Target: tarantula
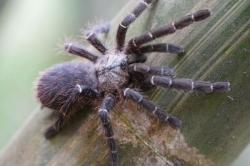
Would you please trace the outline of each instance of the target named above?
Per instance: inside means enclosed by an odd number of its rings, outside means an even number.
[[[94,26],[85,33],[87,41],[99,51],[101,55],[97,55],[86,50],[79,44],[72,42],[65,43],[65,50],[69,53],[88,59],[90,61],[77,61],[67,62],[53,66],[42,74],[37,85],[37,97],[43,106],[56,110],[58,113],[58,119],[53,125],[46,130],[45,137],[49,139],[56,135],[62,129],[72,113],[81,109],[87,105],[92,105],[98,101],[102,103],[97,111],[100,118],[111,154],[112,165],[118,165],[118,161],[117,150],[114,135],[109,116],[109,113],[117,102],[127,98],[137,103],[153,114],[160,122],[169,124],[172,128],[179,128],[181,125],[181,120],[174,116],[169,114],[158,107],[152,102],[144,98],[135,88],[144,91],[154,88],[158,86],[166,88],[173,88],[185,90],[195,90],[207,93],[216,92],[223,92],[231,90],[229,82],[218,82],[212,83],[205,81],[195,81],[191,79],[181,78],[176,78],[172,69],[167,67],[149,66],[145,64],[146,58],[145,53],[155,52],[174,53],[176,54],[185,52],[182,47],[164,43],[143,45],[157,38],[170,34],[191,24],[205,19],[211,15],[208,9],[201,10],[185,16],[179,20],[152,30],[129,40],[125,45],[125,38],[129,25],[135,21],[147,7],[151,4],[153,0],[141,0],[131,13],[126,16],[119,25],[116,36],[116,45],[115,49],[107,49],[97,37],[98,33],[108,32],[109,25]]]

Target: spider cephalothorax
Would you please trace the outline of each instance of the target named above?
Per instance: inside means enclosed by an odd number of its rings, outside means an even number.
[[[106,56],[104,56],[97,60],[95,66],[100,87],[99,88],[104,91],[111,91],[111,92],[115,90],[115,88],[119,88],[123,87],[128,83],[129,75],[127,67],[127,63],[128,63],[127,59],[127,55],[122,52],[117,52],[113,51],[106,54]]]
[[[151,30],[139,36],[131,38],[125,46],[125,38],[129,25],[134,22],[139,15],[151,4],[152,0],[142,0],[129,15],[126,16],[119,25],[116,37],[116,48],[111,50],[106,48],[97,37],[97,33],[104,32],[108,32],[109,24],[94,27],[85,33],[87,41],[95,47],[102,55],[97,55],[88,51],[78,44],[71,42],[65,43],[65,50],[70,53],[83,57],[90,61],[74,61],[56,65],[43,73],[39,80],[37,86],[37,97],[43,106],[57,110],[59,114],[58,120],[45,132],[45,138],[51,138],[61,130],[65,123],[74,112],[79,110],[87,105],[91,105],[97,101],[101,101],[102,103],[99,108],[98,113],[104,129],[108,145],[111,151],[112,165],[118,165],[117,151],[110,120],[108,116],[109,112],[120,99],[124,98],[128,98],[142,106],[151,113],[163,123],[167,123],[174,128],[180,127],[181,121],[176,117],[169,114],[158,107],[152,102],[146,99],[138,92],[134,90],[136,88],[145,91],[153,88],[159,86],[166,88],[171,88],[187,90],[194,90],[207,93],[216,92],[224,92],[230,90],[230,86],[229,82],[218,82],[212,83],[205,81],[195,81],[191,79],[173,77],[174,73],[173,70],[167,67],[150,66],[143,64],[146,59],[145,53],[156,52],[183,53],[183,47],[165,43],[143,45],[159,37],[170,34],[195,22],[203,20],[210,16],[210,11],[206,9],[197,11],[182,18],[178,21]]]

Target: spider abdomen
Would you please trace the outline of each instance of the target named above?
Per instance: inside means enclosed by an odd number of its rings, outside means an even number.
[[[88,62],[80,62],[74,61],[72,62],[68,62],[56,65],[48,69],[43,73],[38,81],[36,89],[37,89],[37,97],[43,106],[57,110],[59,110],[63,105],[63,104],[67,102],[70,97],[75,99],[75,102],[82,105],[87,102],[85,97],[79,91],[83,87],[87,87],[94,90],[97,89],[97,80],[94,67],[92,63]]]

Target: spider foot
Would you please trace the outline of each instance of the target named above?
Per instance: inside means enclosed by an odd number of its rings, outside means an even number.
[[[44,134],[44,135],[46,139],[50,139],[54,137],[54,135],[55,137],[57,133],[61,131],[62,127],[64,126],[65,120],[64,116],[60,115],[59,116],[59,117],[55,123],[47,129],[45,133]]]
[[[178,118],[174,116],[172,116],[167,119],[167,120],[170,126],[174,128],[180,128],[182,125],[182,121]]]
[[[50,139],[54,137],[54,135],[55,137],[58,132],[54,127],[55,126],[52,126],[48,128],[44,134],[44,135],[46,139]]]

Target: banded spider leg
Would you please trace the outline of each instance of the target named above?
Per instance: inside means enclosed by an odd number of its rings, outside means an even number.
[[[111,152],[112,164],[114,166],[118,165],[118,161],[117,150],[115,140],[113,136],[114,136],[113,130],[111,124],[110,119],[108,116],[109,112],[113,107],[115,104],[115,98],[113,95],[109,94],[107,95],[106,95],[98,111],[100,119],[104,129],[104,133],[107,139],[107,143],[109,147]]]
[[[137,50],[136,49],[134,53],[139,54],[149,53],[153,52],[166,53],[170,53],[177,54],[184,53],[184,48],[180,47],[182,46],[173,45],[175,44],[165,43],[159,43],[157,44],[151,44],[140,47]]]
[[[131,53],[136,52],[136,50],[140,49],[140,46],[153,40],[160,37],[174,33],[178,30],[183,28],[186,27],[194,22],[200,21],[205,19],[211,15],[211,14],[210,10],[206,9],[202,10],[200,10],[192,14],[185,16],[178,21],[174,22],[170,23],[172,24],[165,25],[161,27],[152,29],[152,30],[141,35],[133,38],[128,41],[128,45],[126,49],[126,53]],[[182,49],[179,50],[182,51]]]
[[[97,37],[97,34],[102,33],[108,33],[110,28],[110,23],[102,23],[104,24],[97,25],[92,27],[85,31],[85,35],[88,42],[93,46],[100,52],[104,55],[107,50],[107,49]],[[80,44],[72,42],[68,42],[64,44],[65,50],[66,52],[82,57],[94,62],[97,60],[98,56],[98,55],[95,54],[90,52],[83,48],[84,47]]]
[[[124,91],[124,95],[127,99],[128,98],[142,106],[148,111],[152,113],[156,118],[160,120],[160,122],[166,123],[170,125],[170,126],[174,128],[178,128],[180,127],[182,123],[181,120],[174,116],[165,112],[160,108],[158,107],[152,102],[146,99],[138,92],[132,89],[128,88],[127,87]]]
[[[150,66],[143,64],[138,64],[133,64],[129,66],[129,70],[132,75],[136,73],[141,73],[146,79],[142,82],[149,85],[154,86],[158,86],[166,88],[173,88],[181,90],[193,90],[200,91],[205,93],[220,92],[225,92],[230,90],[230,82],[216,82],[212,83],[207,81],[194,80],[185,78],[173,78],[173,74],[171,69],[167,67],[163,67]],[[127,87],[124,91],[124,96],[143,106],[147,110],[153,113],[160,122],[167,122],[171,127],[177,128],[181,126],[181,122],[178,118],[167,113],[150,101],[145,99],[140,93]]]
[[[160,67],[154,67],[138,63],[140,64],[133,64],[129,66],[130,72],[138,72],[144,74],[150,75],[144,82],[153,86],[160,86],[166,88],[172,88],[186,90],[192,90],[199,91],[207,93],[218,92],[225,92],[230,90],[230,83],[228,82],[216,82],[212,83],[208,81],[194,80],[186,78],[173,78],[174,74],[173,72],[174,71],[169,68],[164,66]]]
[[[177,78],[165,77],[153,75],[146,81],[149,83],[154,86],[160,86],[166,88],[172,88],[186,90],[191,90],[200,91],[206,93],[221,92],[225,92],[230,91],[230,83],[228,82],[216,82],[210,83],[212,82],[206,81],[195,80],[184,78]]]
[[[65,125],[65,124],[70,118],[69,114],[73,115],[72,114],[72,111],[73,107],[80,95],[84,94],[84,96],[91,98],[95,98],[99,96],[100,94],[96,91],[95,90],[88,87],[77,84],[75,88],[73,90],[69,97],[64,103],[60,109],[59,112],[58,118],[55,123],[48,128],[47,129],[44,134],[46,139],[50,139],[57,135],[62,129]]]
[[[117,46],[117,50],[118,50],[122,51],[124,46],[126,34],[128,29],[129,25],[133,23],[141,14],[152,2],[152,0],[141,0],[140,2],[129,15],[126,16],[119,25],[117,32],[116,39]]]

